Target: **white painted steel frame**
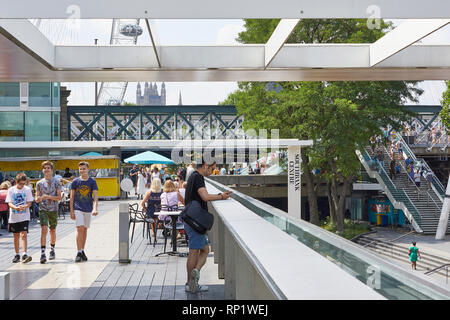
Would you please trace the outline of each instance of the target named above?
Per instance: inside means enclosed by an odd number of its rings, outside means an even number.
[[[168,0],[164,1],[154,0],[130,0],[126,1],[116,0],[39,0],[27,0],[15,1],[1,0],[0,18],[40,18],[67,19],[71,14],[70,6],[78,6],[82,19],[142,18],[161,19],[229,19],[252,18],[366,18],[374,16],[378,18],[406,19],[425,18],[437,19],[442,18],[447,18],[450,11],[450,2],[446,0],[317,0],[280,0],[276,1],[244,0],[213,1],[209,0]]]
[[[143,79],[153,81],[301,81],[328,80],[447,80],[450,69],[450,44],[438,45],[411,45],[418,40],[449,23],[450,19],[434,20],[415,20],[406,22],[373,44],[284,44],[300,19],[282,19],[267,43],[259,45],[159,46],[65,46],[54,46],[27,20],[2,20],[0,22],[0,57],[4,63],[0,67],[0,81],[95,81],[139,81]]]
[[[393,30],[374,43],[370,45],[370,66],[372,67],[376,65],[407,47],[445,26],[450,23],[450,19],[427,19],[425,20],[409,20],[402,23]]]

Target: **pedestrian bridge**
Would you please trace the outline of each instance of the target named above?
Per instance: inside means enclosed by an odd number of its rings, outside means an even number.
[[[290,216],[284,212],[233,190],[232,200],[216,201],[209,204],[209,209],[215,216],[215,224],[209,235],[215,262],[218,266],[218,277],[225,280],[225,299],[361,299],[365,300],[432,299],[450,299],[450,290],[422,274],[405,269],[386,261],[379,256],[365,250],[354,243],[307,222]],[[207,178],[207,191],[213,194],[231,189]]]

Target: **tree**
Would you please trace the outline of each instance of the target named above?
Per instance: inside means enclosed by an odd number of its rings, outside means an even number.
[[[447,91],[444,92],[443,96],[442,105],[442,109],[440,113],[440,118],[446,129],[447,133],[449,133],[450,135],[450,81],[446,81],[447,85],[448,86]]]
[[[345,198],[351,188],[353,180],[361,167],[355,153],[355,149],[365,147],[370,136],[381,133],[380,127],[390,124],[398,129],[400,120],[405,120],[407,115],[400,106],[407,97],[414,101],[421,90],[414,88],[415,83],[401,82],[281,82],[277,84],[283,89],[277,92],[267,90],[267,83],[239,83],[239,89],[228,97],[225,103],[235,105],[239,115],[244,116],[244,129],[280,129],[280,138],[314,139],[314,148],[307,149],[302,152],[303,172],[307,186],[310,209],[310,222],[318,224],[317,195],[316,191],[317,179],[311,172],[313,168],[319,168],[322,173],[321,177],[328,181],[331,196],[330,205],[331,218],[337,225],[338,231],[342,232],[344,227],[344,218]],[[364,20],[342,19],[338,20],[324,19],[301,20],[287,42],[305,43],[374,42],[390,28],[390,24],[382,22],[380,31],[368,29]],[[256,20],[250,19],[245,21],[246,31],[240,32],[238,40],[247,43],[266,43],[279,20]],[[338,192],[338,184],[343,184],[342,192]]]

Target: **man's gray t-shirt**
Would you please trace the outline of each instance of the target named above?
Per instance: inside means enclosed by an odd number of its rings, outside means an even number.
[[[40,195],[57,196],[57,190],[62,190],[62,185],[59,179],[53,177],[49,182],[44,178],[37,182],[36,186],[36,190],[39,190]],[[44,200],[39,203],[39,210],[54,212],[58,212],[58,201],[48,200]]]

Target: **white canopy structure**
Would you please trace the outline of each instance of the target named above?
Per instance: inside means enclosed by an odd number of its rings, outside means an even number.
[[[430,44],[417,44],[420,40],[450,23],[450,2],[446,0],[357,0],[281,0],[275,3],[256,0],[217,2],[206,0],[185,1],[173,0],[163,2],[151,0],[131,0],[126,2],[115,0],[75,0],[43,1],[24,0],[19,2],[9,2],[0,13],[0,81],[62,81],[67,82],[182,81],[303,81],[326,80],[448,80],[450,71],[450,43]],[[266,44],[192,46],[188,45],[161,45],[155,40],[151,46],[119,45],[97,46],[53,45],[28,19],[52,19],[145,19],[148,31],[151,35],[149,19],[195,19],[278,18],[282,19]],[[359,44],[284,44],[300,20],[309,18],[385,18],[408,19],[375,43]]]

